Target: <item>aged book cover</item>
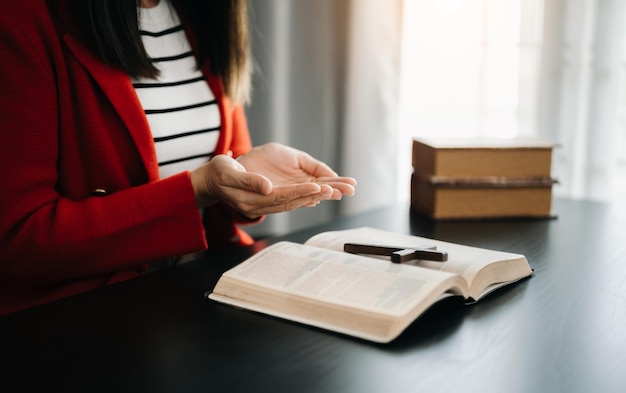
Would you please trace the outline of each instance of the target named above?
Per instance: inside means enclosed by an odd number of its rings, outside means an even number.
[[[411,179],[411,206],[413,210],[429,216],[434,219],[483,219],[506,218],[546,218],[553,217],[552,206],[552,185],[557,181],[549,177],[541,178],[474,178],[456,179],[436,177],[420,177],[415,172]]]
[[[532,271],[525,257],[519,254],[489,250],[385,231],[367,227],[320,233],[303,244],[280,242],[265,248],[239,265],[224,273],[212,291],[206,294],[210,299],[241,308],[381,343],[390,342],[434,303],[448,296],[462,296],[470,302],[479,300],[496,289],[531,275]],[[345,243],[361,243],[399,246],[409,248],[427,247],[445,251],[449,258],[444,262],[417,260],[400,264],[393,263],[383,257],[350,254],[342,251]]]
[[[515,178],[542,177],[551,177],[551,168],[552,152],[555,145],[547,140],[531,138],[496,139],[477,138],[479,139],[413,139],[413,166],[415,173],[452,178],[507,177]]]
[[[482,139],[415,139],[413,143],[413,172],[411,180],[411,206],[413,210],[436,219],[483,219],[524,217],[535,218],[546,218],[554,216],[551,207],[553,186],[557,181],[551,177],[551,163],[554,144],[546,140],[533,138],[497,139]]]

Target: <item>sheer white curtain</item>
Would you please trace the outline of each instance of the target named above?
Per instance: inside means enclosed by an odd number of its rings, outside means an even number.
[[[489,136],[502,137],[538,135],[550,138],[560,145],[555,151],[553,174],[561,181],[555,188],[555,195],[605,200],[619,200],[625,190],[625,116],[626,90],[624,46],[626,34],[624,0],[510,0],[505,2],[498,0],[405,0],[401,96],[401,139],[407,142],[412,136]],[[411,152],[405,151],[406,157],[401,158],[398,170],[401,178],[407,178],[411,170],[405,165]],[[402,199],[408,196],[408,182],[399,182],[398,197]]]
[[[542,78],[539,103],[542,111],[538,131],[555,139],[563,145],[556,152],[555,169],[562,180],[557,191],[562,195],[600,200],[625,201],[626,181],[625,117],[626,91],[625,55],[626,31],[625,5],[623,0],[592,0],[562,1],[546,1]]]
[[[399,124],[401,48],[402,36],[402,0],[353,0],[350,10],[351,24],[348,37],[348,60],[346,74],[346,89],[344,99],[345,104],[343,114],[344,123],[342,128],[343,138],[341,161],[345,173],[356,178],[358,182],[357,194],[344,207],[343,212],[354,213],[382,206],[397,201],[396,191],[400,182],[405,181],[398,176],[397,170],[399,150],[408,148],[405,144],[399,146]]]

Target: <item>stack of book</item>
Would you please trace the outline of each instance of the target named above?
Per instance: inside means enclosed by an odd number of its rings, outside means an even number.
[[[411,180],[411,206],[413,210],[436,219],[466,219],[532,217],[543,218],[552,216],[552,187],[557,182],[551,175],[552,154],[554,143],[540,139],[511,139],[414,139],[412,156],[413,172]]]

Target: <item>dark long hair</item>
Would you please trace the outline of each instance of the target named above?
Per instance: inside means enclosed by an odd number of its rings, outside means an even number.
[[[247,7],[247,0],[171,0],[181,15],[182,19],[188,22],[197,40],[198,48],[197,54],[200,65],[208,60],[211,72],[220,78],[227,95],[237,102],[248,102],[250,94],[251,67]],[[73,14],[85,41],[101,58],[105,63],[123,69],[129,76],[155,78],[158,74],[158,70],[146,53],[139,33],[137,9],[140,0],[76,0],[72,2]]]

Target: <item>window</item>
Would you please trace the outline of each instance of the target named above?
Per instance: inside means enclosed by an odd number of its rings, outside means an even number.
[[[618,201],[626,191],[626,38],[626,5],[622,2],[605,2],[598,0],[583,2],[548,2],[541,0],[404,0],[402,61],[400,95],[400,134],[398,151],[402,152],[398,168],[400,175],[398,195],[409,196],[409,182],[401,180],[410,177],[410,149],[406,149],[407,141],[414,137],[482,137],[545,136],[562,145],[555,152],[554,176],[560,181],[554,195]],[[619,83],[619,94],[613,93]]]

